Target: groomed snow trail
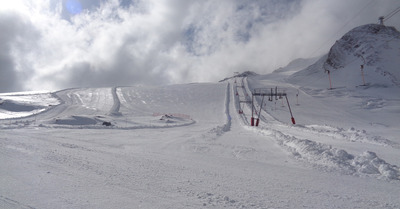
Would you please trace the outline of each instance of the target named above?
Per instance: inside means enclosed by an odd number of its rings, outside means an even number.
[[[36,123],[1,130],[0,141],[0,164],[4,169],[0,169],[0,207],[11,208],[231,208],[399,208],[400,204],[398,199],[399,187],[397,181],[388,182],[368,177],[362,178],[350,175],[342,175],[338,172],[327,172],[306,166],[291,155],[286,148],[278,143],[280,139],[274,125],[286,126],[280,123],[274,124],[273,128],[263,131],[248,126],[248,115],[237,115],[237,100],[232,82],[215,84],[190,84],[161,87],[127,87],[96,89],[72,89],[56,93],[65,102],[44,113],[36,115]],[[96,124],[77,125],[72,122],[61,124],[55,123],[55,119],[66,122],[72,118],[81,122],[86,118],[96,120]],[[186,126],[167,126],[171,124],[180,124],[179,119],[196,121]],[[98,124],[100,120],[111,121],[114,126],[108,127]],[[116,107],[115,94],[119,99],[119,111]],[[9,126],[6,121],[2,126]]]
[[[396,143],[380,137],[369,136],[363,131],[356,130],[352,128],[348,131],[342,128],[336,128],[325,126],[312,125],[314,126],[294,125],[286,124],[279,121],[266,111],[266,105],[261,103],[261,98],[255,98],[255,110],[258,111],[260,105],[263,105],[262,112],[260,116],[261,123],[256,131],[273,137],[279,145],[290,153],[296,158],[300,160],[327,171],[338,171],[345,174],[349,174],[359,176],[372,176],[379,179],[390,180],[400,180],[400,168],[387,162],[372,151],[366,150],[361,153],[351,154],[345,149],[349,147],[348,144],[358,142],[362,145],[369,143],[382,146],[380,151],[390,149],[398,150],[400,146]],[[244,98],[249,101],[252,90],[248,87],[247,79],[242,77],[240,86],[235,88],[239,94],[237,98]],[[336,147],[338,145],[337,141],[341,141],[341,144],[346,143],[347,146],[343,149]],[[245,112],[251,113],[251,105],[247,104]],[[248,118],[241,117],[245,120],[249,120],[251,116]],[[257,119],[257,112],[253,116]]]

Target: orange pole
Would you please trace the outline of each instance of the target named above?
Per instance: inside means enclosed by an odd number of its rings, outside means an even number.
[[[332,84],[330,75],[330,71],[328,70],[327,69],[328,77],[329,77],[330,89],[332,89]]]

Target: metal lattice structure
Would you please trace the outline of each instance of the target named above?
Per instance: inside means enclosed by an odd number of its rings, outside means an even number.
[[[258,126],[262,108],[262,106],[265,97],[268,97],[268,100],[272,102],[275,97],[275,100],[281,99],[285,97],[287,102],[291,117],[292,123],[295,124],[295,120],[292,113],[289,102],[287,98],[286,90],[281,88],[276,87],[274,88],[261,88],[253,89],[252,94],[252,102],[251,100],[252,105],[252,109],[251,126]],[[262,97],[262,99],[259,111],[255,110],[254,99],[257,95]],[[254,118],[254,112],[256,113],[257,117],[258,118]]]

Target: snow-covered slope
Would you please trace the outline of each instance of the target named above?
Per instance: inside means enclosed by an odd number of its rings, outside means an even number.
[[[382,34],[375,36],[371,34],[366,37],[377,42],[352,39],[355,43],[368,43],[371,47],[361,44],[356,48],[364,48],[366,61],[373,55],[380,58],[365,64],[365,74],[368,86],[359,86],[359,70],[360,60],[340,39],[331,53],[317,60],[298,60],[268,75],[242,74],[217,83],[187,84],[157,87],[135,86],[129,87],[69,89],[53,93],[35,93],[1,94],[0,117],[0,193],[0,208],[400,208],[400,155],[399,122],[400,108],[399,87],[396,83],[397,77],[381,75],[382,70],[392,73],[387,67],[396,63],[390,53],[399,49],[397,44],[379,45],[386,36]],[[292,125],[288,105],[284,98],[254,98],[254,108],[248,103],[255,88],[276,88],[287,93],[296,124]],[[330,65],[325,61],[341,50],[347,54]],[[335,89],[330,89],[324,67],[330,70]],[[250,126],[251,117],[259,117],[260,123],[258,127]],[[358,60],[346,65],[352,57]]]
[[[0,119],[12,118],[16,118],[28,116],[44,111],[54,105],[58,105],[59,101],[51,93],[35,92],[22,92],[20,93],[4,93],[0,94]]]
[[[283,67],[280,68],[272,72],[274,73],[271,74],[281,74],[290,75],[304,69],[309,66],[316,62],[319,59],[317,58],[311,58],[307,59],[299,58],[300,59],[296,59],[289,63],[287,66]]]
[[[383,82],[386,84],[385,80],[390,80],[399,86],[400,74],[398,67],[400,63],[398,58],[400,55],[400,32],[393,27],[389,27],[382,25],[370,24],[357,27],[350,31],[334,44],[329,53],[326,62],[328,66],[327,69],[334,69],[345,68],[353,62],[364,66],[366,71],[371,71],[378,73],[375,77],[371,77],[369,81],[373,83]],[[380,77],[388,77],[382,81]]]
[[[400,97],[399,74],[400,58],[400,34],[395,28],[372,24],[358,27],[347,33],[333,45],[330,51],[327,55],[322,57],[314,64],[290,76],[286,80],[300,90],[310,96],[324,102],[337,105],[320,106],[320,109],[325,108],[336,108],[335,114],[331,115],[329,120],[331,124],[340,125],[346,115],[352,115],[345,120],[350,120],[352,124],[362,126],[367,125],[389,127],[393,124],[397,124],[400,111],[399,105]],[[304,111],[302,115],[314,115],[314,111]],[[361,65],[363,65],[363,71],[361,71]]]
[[[327,55],[323,57],[313,65],[292,75],[289,79],[290,82],[303,86],[323,87],[330,88],[327,71],[331,72],[330,73],[332,84],[332,88],[344,87],[349,89],[353,89],[357,86],[364,85],[377,88],[385,88],[395,85],[400,87],[400,58],[400,32],[394,28],[381,25],[371,24],[357,27],[347,33],[331,47],[330,51]],[[361,65],[363,65],[363,73],[361,70]]]

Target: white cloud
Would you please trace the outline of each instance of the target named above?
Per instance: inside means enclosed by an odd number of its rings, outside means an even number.
[[[54,89],[85,86],[109,86],[143,84],[160,84],[205,81],[216,81],[237,71],[252,70],[262,73],[266,73],[286,64],[294,58],[316,56],[327,52],[336,39],[352,28],[361,24],[376,23],[378,16],[386,14],[400,4],[395,0],[374,1],[354,0],[287,0],[283,1],[243,0],[198,1],[194,0],[141,0],[125,1],[112,0],[106,1],[80,0],[82,9],[80,14],[73,15],[65,9],[66,0],[16,0],[11,3],[0,3],[0,26],[10,29],[0,37],[3,41],[0,47],[4,49],[0,56],[0,73],[2,78],[8,76],[14,81],[0,85],[0,91],[31,89]],[[400,19],[398,15],[386,22],[399,28]],[[18,22],[20,26],[10,27]]]

